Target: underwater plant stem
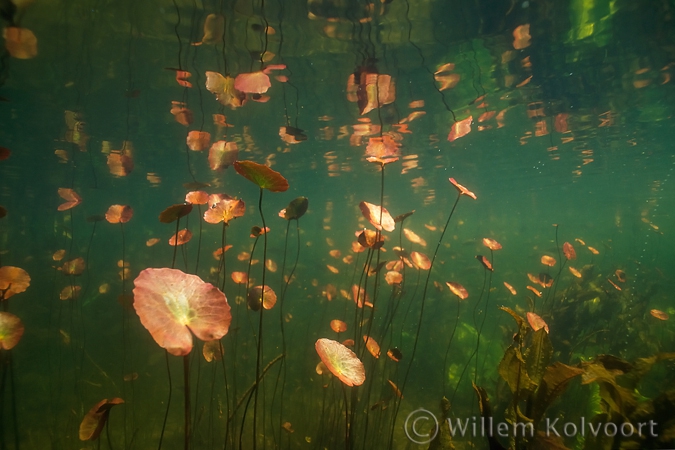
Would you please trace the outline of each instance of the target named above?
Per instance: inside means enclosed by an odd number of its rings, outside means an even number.
[[[400,389],[403,393],[412,366],[417,348],[419,335],[421,328],[427,291],[430,278],[437,255],[451,219],[455,211],[461,196],[461,192],[458,192],[456,199],[449,214],[431,260],[430,268],[428,270],[420,304],[420,312],[419,319],[417,323],[417,328],[410,358],[410,362],[407,367],[403,381],[400,386]],[[392,423],[395,423],[400,407],[400,402],[397,402],[396,408],[392,418]],[[392,446],[394,435],[394,426],[392,428],[389,439],[389,446]]]
[[[174,244],[174,249],[173,253],[172,260],[171,268],[174,269],[175,267],[176,256],[177,256],[178,245],[175,245]],[[176,232],[175,230],[176,241],[175,243],[177,244],[179,227],[180,217],[176,220]]]
[[[168,396],[165,413],[164,417],[158,446],[158,450],[161,450],[163,439],[164,434],[168,417],[170,405],[171,405],[172,393],[172,383],[168,352],[165,349],[165,357],[168,379],[169,385]]]
[[[185,418],[184,427],[184,449],[187,450],[189,449],[190,436],[190,412],[191,414],[190,396],[189,375],[190,369],[189,358],[189,354],[184,356],[183,357],[183,363],[184,385],[184,420]]]
[[[266,263],[267,239],[266,225],[262,209],[263,192],[263,188],[260,188],[260,192],[258,206],[260,217],[261,217],[264,242],[262,272],[262,286],[260,300],[260,304],[257,348],[256,369],[256,381],[260,376],[260,369],[262,354],[263,328],[263,314],[264,310],[263,301],[265,290]],[[252,430],[253,434],[253,450],[256,450],[257,446],[257,417],[258,395],[259,391],[257,382],[255,386],[254,397],[253,424]]]
[[[228,417],[228,423],[233,419],[237,411],[247,397],[249,397],[251,393],[269,370],[274,364],[285,357],[285,354],[280,354],[272,360],[265,366],[261,372],[260,377],[255,381],[252,384],[244,393],[238,401]]]
[[[221,291],[224,291],[225,287],[226,279],[226,266],[225,255],[226,235],[227,223],[223,220],[223,225],[221,237],[221,247],[222,251],[220,261],[220,270],[219,275],[221,272],[223,277],[221,287]]]

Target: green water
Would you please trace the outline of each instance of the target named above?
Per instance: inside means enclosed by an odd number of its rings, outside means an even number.
[[[675,64],[674,2],[576,1],[475,2],[447,1],[298,1],[148,2],[52,1],[18,6],[1,0],[2,26],[33,31],[38,46],[4,44],[0,67],[0,146],[9,150],[0,164],[0,267],[21,267],[32,279],[25,291],[9,296],[12,280],[0,280],[3,312],[19,317],[26,331],[12,350],[0,350],[0,449],[258,449],[571,448],[673,448],[674,328],[658,311],[673,316],[675,166],[673,118]],[[198,338],[186,359],[166,353],[143,325],[132,304],[134,281],[144,268],[175,268],[223,288],[232,312],[222,361],[206,362]],[[449,399],[448,419],[480,421],[479,399],[471,382],[486,390],[494,423],[526,422],[539,414],[536,431],[558,418],[560,438],[499,436],[491,442],[479,431],[449,438],[446,427],[435,429],[431,420],[413,422],[422,407],[442,421],[441,399]],[[157,218],[169,206],[182,203],[198,181],[207,194],[227,194],[245,201],[245,214],[224,226],[203,221],[207,205],[195,205],[177,226],[192,231],[192,240],[176,248],[167,243],[178,227]],[[231,168],[211,170],[207,154],[217,139],[237,143],[240,159],[267,165],[289,181],[284,192],[264,191]],[[249,92],[242,107],[223,106],[205,86],[206,71],[232,76],[260,71],[272,63],[286,66],[269,72],[271,87],[260,97]],[[318,375],[318,338],[354,341],[352,348],[365,367],[364,385],[348,387],[326,370]],[[358,208],[361,201],[383,206],[394,216],[415,211],[384,235],[384,247],[354,253],[353,245],[362,229],[376,230]],[[97,440],[79,440],[80,423],[98,401],[121,397]],[[232,272],[250,272],[251,287],[265,282],[279,297],[275,306],[261,313],[247,308],[247,287],[232,280]],[[398,143],[398,160],[382,166],[365,159],[369,140],[384,136]],[[389,285],[384,277],[397,260],[416,250],[434,261],[430,271],[402,264],[400,286]],[[300,195],[309,198],[308,212],[296,221],[279,218],[279,211]],[[612,427],[591,438],[588,423],[635,424],[633,437],[611,436]],[[548,335],[510,317],[503,305],[521,317],[534,311],[548,323]],[[108,156],[126,149],[134,164],[128,174],[113,173]],[[224,29],[198,47],[209,13],[224,17]],[[113,204],[134,208],[128,223],[109,223],[103,216]],[[191,151],[185,143],[189,131],[209,131],[211,140],[203,151]],[[59,188],[74,189],[83,202],[62,212]],[[279,137],[280,127],[298,127],[307,139],[291,145]],[[191,110],[191,122],[183,126],[170,112],[174,101]],[[449,141],[452,126],[472,116],[471,132]],[[562,433],[562,424],[584,419],[587,433]],[[352,288],[365,288],[372,306],[356,307]],[[84,258],[81,275],[64,274],[64,262]],[[373,358],[363,343],[366,334],[381,345],[379,358]],[[460,302],[445,282],[461,283],[470,295]],[[190,71],[192,88],[179,85],[176,70]],[[344,320],[348,331],[338,334],[329,327],[332,319]],[[61,300],[63,289],[80,287],[78,298]],[[250,228],[264,224],[270,233],[255,240]],[[493,238],[504,247],[491,253],[482,238]],[[459,196],[449,177],[476,194]],[[573,244],[577,259],[566,260],[563,243]],[[406,227],[427,243],[412,243],[403,233]],[[395,346],[404,355],[398,363],[386,355]],[[653,437],[637,425],[657,421]],[[354,73],[363,75],[361,87],[347,86]],[[222,259],[211,254],[224,244],[232,245]],[[484,269],[476,255],[490,259],[495,271]],[[226,116],[227,128],[214,123],[214,114]],[[541,263],[544,254],[557,260],[552,268]],[[554,279],[550,288],[532,282],[538,280]],[[360,113],[369,98],[372,111]]]

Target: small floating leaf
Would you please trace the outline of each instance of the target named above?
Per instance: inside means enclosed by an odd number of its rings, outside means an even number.
[[[234,162],[235,169],[238,173],[254,183],[261,188],[270,190],[272,192],[282,192],[287,190],[289,186],[287,180],[279,173],[264,165],[256,163],[252,161],[243,160]]]

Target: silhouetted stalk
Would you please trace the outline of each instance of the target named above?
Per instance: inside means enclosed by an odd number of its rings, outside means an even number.
[[[489,304],[491,284],[492,275],[493,271],[485,269],[488,278],[488,282],[486,299],[485,308],[483,312],[483,319],[481,323],[480,327],[478,331],[477,342],[475,353],[475,365],[474,380],[474,384],[477,384],[478,369],[480,340],[482,332],[487,316],[489,308]],[[490,249],[491,255],[490,261],[491,267],[494,267],[494,254],[492,249]],[[481,291],[481,298],[483,294]]]
[[[197,251],[195,269],[195,274],[199,273],[198,272],[200,258],[201,250],[201,243],[202,239],[203,225],[202,220],[198,220],[199,224],[198,250]],[[199,216],[200,217],[202,217],[201,209],[201,205],[197,205]]]
[[[226,265],[225,256],[226,234],[226,229],[228,225],[227,222],[223,221],[223,224],[221,238],[221,249],[222,251],[219,264],[220,268],[219,277],[222,272],[223,279],[222,280],[221,289],[224,293],[225,288],[226,278]]]
[[[258,205],[259,213],[261,218],[264,242],[263,255],[261,292],[260,297],[260,304],[258,330],[257,356],[256,361],[256,380],[258,380],[260,376],[260,367],[262,355],[263,327],[263,315],[264,309],[263,302],[265,290],[266,263],[267,241],[266,223],[262,209],[263,192],[263,188],[260,188],[260,192]],[[253,450],[256,450],[257,446],[257,417],[258,395],[259,391],[258,387],[258,383],[256,383],[254,394],[253,428],[252,426],[253,436]]]
[[[174,245],[174,249],[173,253],[172,260],[171,268],[174,269],[175,268],[175,264],[177,253],[178,246],[179,245]],[[180,217],[176,220],[176,232],[175,230],[176,241],[175,243],[177,244],[179,227]]]
[[[190,434],[190,399],[189,370],[189,354],[183,356],[183,363],[184,385],[184,450],[189,450]]]
[[[446,383],[447,378],[448,378],[446,366],[451,344],[453,340],[459,320],[460,314],[461,299],[458,298],[457,307],[457,312],[453,329],[448,344],[444,358],[443,366],[442,380],[443,378],[443,393],[445,393]]]
[[[410,362],[407,367],[405,375],[399,388],[403,393],[414,359],[418,342],[419,335],[421,328],[427,291],[430,278],[434,263],[441,245],[444,235],[446,232],[451,219],[455,211],[462,193],[458,192],[457,197],[447,219],[431,260],[430,266],[424,286],[420,307],[420,313],[412,351],[410,358]],[[395,411],[392,418],[392,425],[394,424],[400,408],[400,402],[396,402]],[[394,427],[392,426],[389,441],[388,447],[391,448],[393,443]]]
[[[158,450],[160,450],[162,446],[163,438],[165,430],[172,398],[172,383],[170,367],[169,358],[169,354],[165,349],[165,359],[167,371],[169,387],[166,408],[161,430],[158,447]]]

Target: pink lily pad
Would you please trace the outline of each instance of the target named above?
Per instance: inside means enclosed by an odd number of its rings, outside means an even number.
[[[185,273],[177,269],[161,268],[149,268],[142,271],[134,281],[134,307],[143,325],[151,334],[155,341],[173,355],[182,356],[189,354],[193,345],[191,332],[198,338],[204,341],[209,341],[222,338],[228,332],[232,317],[226,295],[211,284],[205,282],[198,276]]]

